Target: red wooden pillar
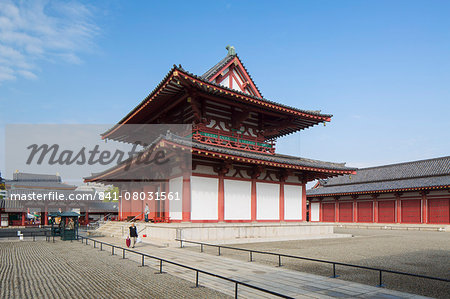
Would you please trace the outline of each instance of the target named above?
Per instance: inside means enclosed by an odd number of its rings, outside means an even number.
[[[335,197],[335,222],[339,222],[339,208],[338,197]]]
[[[191,220],[191,194],[190,177],[188,173],[184,173],[186,174],[183,174],[183,186],[182,207],[182,221],[185,222],[190,222]]]
[[[374,212],[373,217],[374,215],[373,220],[374,223],[378,223],[378,201],[375,197],[374,199],[373,206]]]
[[[89,216],[88,207],[86,207],[85,218],[85,223],[86,225],[89,224]]]
[[[356,200],[355,200],[352,205],[353,209],[352,222],[358,222],[358,204]]]
[[[323,198],[321,196],[319,199],[318,197],[319,203],[319,222],[323,222],[323,206],[322,202]],[[310,216],[311,218],[311,213]]]
[[[218,186],[218,220],[219,222],[223,222],[224,220],[224,175],[223,173],[219,173]]]
[[[25,212],[22,212],[22,216],[21,223],[22,226],[25,226],[26,214]]]
[[[47,205],[45,205],[44,216],[44,225],[48,225],[48,209]]]
[[[256,221],[257,213],[257,204],[256,185],[256,178],[252,178],[251,183],[251,221]]]
[[[377,198],[379,197],[379,194],[372,194],[373,202],[373,217],[372,222],[374,223],[378,223],[378,202]]]
[[[306,223],[307,204],[306,189],[306,181],[303,181],[302,188],[302,221],[305,221]],[[310,220],[311,218],[311,211],[309,214]],[[311,208],[311,205],[310,206]]]
[[[126,205],[125,202],[125,192],[120,189],[119,207],[119,210],[118,219],[121,221],[125,219],[124,213],[124,209]]]
[[[170,190],[169,181],[167,181],[165,185],[166,185],[166,200],[164,202],[164,214],[165,220],[167,220],[168,222],[170,215],[170,203],[169,194]],[[171,195],[171,196],[172,197],[174,194]]]
[[[396,199],[396,223],[401,223],[401,203],[400,194],[398,193],[394,193],[394,195]]]
[[[285,184],[283,180],[280,180],[279,198],[279,219],[280,221],[284,221],[284,217],[285,211],[284,212],[285,207],[284,192],[284,186]]]
[[[422,218],[422,223],[427,223],[429,222],[428,217],[428,211],[427,206],[428,208],[427,199],[427,194],[430,192],[426,191],[421,191],[420,193],[422,197]]]

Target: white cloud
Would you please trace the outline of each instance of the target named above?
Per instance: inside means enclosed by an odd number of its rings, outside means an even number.
[[[93,20],[92,7],[76,2],[43,1],[39,0],[29,1],[13,1],[7,0],[0,2],[0,81],[13,80],[19,77],[30,79],[37,79],[38,63],[44,61],[62,61],[75,64],[81,63],[80,53],[92,50],[94,46],[93,38],[98,34],[99,30]]]

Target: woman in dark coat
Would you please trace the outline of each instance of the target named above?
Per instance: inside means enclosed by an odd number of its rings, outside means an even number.
[[[137,228],[136,228],[134,223],[131,223],[131,226],[129,228],[129,233],[131,241],[132,248],[134,248],[136,243],[136,239],[138,236],[137,232]]]

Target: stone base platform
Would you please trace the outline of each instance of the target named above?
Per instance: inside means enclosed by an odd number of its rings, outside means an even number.
[[[267,242],[306,239],[328,238],[351,237],[351,235],[343,234],[334,234],[334,224],[298,223],[163,223],[159,224],[140,222],[135,223],[139,234],[142,237],[144,242],[153,242],[166,244],[171,243],[177,239],[225,244],[238,243]],[[131,224],[127,222],[110,221],[95,231],[94,234],[111,237],[121,237],[125,238],[128,234],[128,228]]]

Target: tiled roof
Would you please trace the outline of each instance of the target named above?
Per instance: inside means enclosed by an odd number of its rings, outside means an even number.
[[[146,147],[143,151],[145,151],[149,148],[151,148],[162,141],[166,141],[186,147],[194,149],[206,150],[215,153],[251,159],[283,164],[299,166],[307,168],[315,168],[324,170],[353,172],[356,168],[345,167],[345,163],[339,163],[327,162],[292,156],[277,154],[273,155],[253,152],[242,150],[229,148],[202,143],[191,139],[178,136],[169,132],[165,135],[162,135],[156,139],[153,143]],[[88,181],[93,180],[102,175],[106,174],[119,166],[118,165],[99,173],[95,173],[84,179]],[[130,163],[130,158],[121,163],[120,165]]]
[[[17,173],[13,173],[13,181],[33,181],[38,182],[36,181],[43,182],[43,181],[50,182],[61,182],[61,178],[59,175],[39,174],[16,172]]]
[[[358,184],[333,186],[327,187],[321,187],[314,189],[307,190],[307,196],[313,196],[335,195],[344,194],[357,194],[364,193],[398,191],[410,189],[428,189],[434,187],[440,187],[445,186],[450,187],[450,175],[445,176],[429,177],[387,181],[382,182],[362,183]]]
[[[28,188],[55,189],[67,189],[72,190],[76,189],[76,186],[63,183],[48,181],[22,181],[6,180],[5,184],[7,185],[7,189],[14,188],[24,187]]]
[[[329,121],[333,115],[329,114],[322,114],[320,110],[305,110],[282,104],[263,98],[255,96],[211,82],[201,77],[187,71],[180,65],[178,66],[174,65],[161,82],[155,87],[151,93],[113,127],[101,135],[105,138],[113,132],[122,124],[126,123],[128,119],[134,117],[142,108],[148,104],[150,100],[156,101],[156,99],[164,98],[168,99],[171,97],[181,94],[185,88],[176,78],[172,76],[175,71],[189,76],[199,82],[197,83],[191,83],[194,87],[199,89],[203,92],[216,96],[231,98],[238,101],[242,101],[246,104],[264,106],[264,109],[280,111],[292,111],[295,113],[304,114],[306,117],[311,116],[311,118],[307,120],[308,124],[302,125],[302,128],[307,128],[326,121]],[[280,135],[280,136],[289,134],[300,129],[295,129]],[[252,99],[253,103],[243,100],[245,98]],[[273,109],[269,106],[281,108],[283,109]],[[232,94],[239,95],[234,97],[228,96]],[[223,89],[226,93],[222,92]]]
[[[8,189],[13,188],[18,188],[23,187],[27,188],[50,189],[65,189],[72,190],[76,188],[76,186],[63,183],[61,177],[58,175],[40,174],[26,173],[18,172],[13,174],[13,180],[5,180],[5,183],[8,187]]]
[[[360,193],[395,190],[429,188],[440,186],[450,186],[450,156],[438,158],[402,163],[359,169],[355,175],[346,175],[339,177],[330,178],[326,180],[321,180],[318,188],[306,191],[308,196],[333,194]]]
[[[201,78],[202,78],[209,81],[212,77],[228,63],[237,56],[235,55],[228,55],[225,57],[201,76]]]
[[[247,74],[261,96],[263,96],[260,90],[255,83],[252,77],[248,71],[244,64],[237,54],[233,55],[228,55],[220,61],[214,66],[201,76],[201,78],[208,80],[208,81],[229,62],[236,57],[239,61]]]
[[[450,156],[437,158],[403,163],[402,163],[359,169],[356,175],[348,176],[339,177],[328,179],[325,184],[327,186],[367,182],[382,181],[400,179],[434,176],[445,175],[450,174]]]

